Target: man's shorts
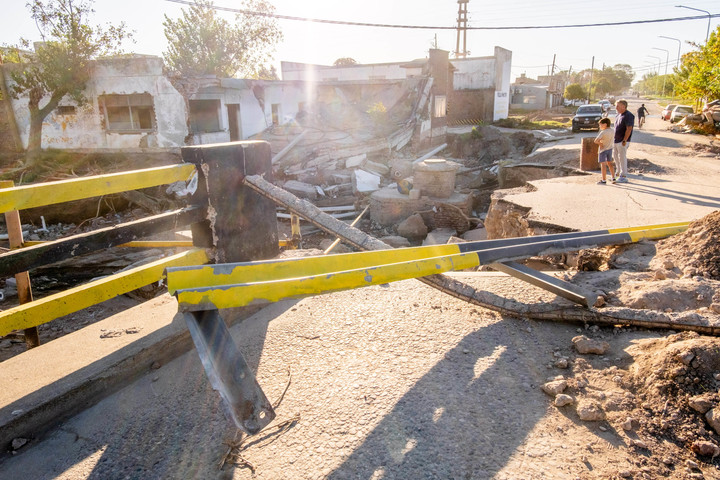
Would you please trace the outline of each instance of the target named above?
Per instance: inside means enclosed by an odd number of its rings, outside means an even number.
[[[601,151],[599,154],[599,163],[610,162],[612,161],[612,149],[607,149],[609,150]]]

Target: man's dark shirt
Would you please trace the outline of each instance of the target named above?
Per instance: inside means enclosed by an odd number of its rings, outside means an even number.
[[[617,114],[615,121],[615,132],[614,143],[620,143],[623,141],[628,127],[634,127],[634,115],[628,111],[626,111],[622,114]],[[630,141],[632,136],[632,131],[630,135],[626,141]]]

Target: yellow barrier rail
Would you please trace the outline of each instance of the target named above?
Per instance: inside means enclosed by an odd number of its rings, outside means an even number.
[[[175,165],[67,180],[43,183],[35,185],[26,185],[10,188],[0,189],[0,213],[15,210],[19,210],[122,192],[189,180],[195,171],[195,166],[191,164]]]
[[[119,273],[25,304],[0,312],[0,336],[6,335],[15,329],[22,329],[43,324],[65,315],[70,314],[160,280],[166,267],[171,267],[203,264],[209,261],[207,253],[204,249],[194,249]]]

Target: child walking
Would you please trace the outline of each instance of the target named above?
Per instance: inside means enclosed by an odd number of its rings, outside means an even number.
[[[601,167],[602,180],[597,183],[600,184],[606,184],[606,168],[610,169],[612,183],[616,183],[615,171],[612,159],[613,144],[614,138],[614,129],[610,127],[611,123],[610,119],[606,118],[602,118],[599,122],[599,132],[594,142],[599,145],[599,163]]]

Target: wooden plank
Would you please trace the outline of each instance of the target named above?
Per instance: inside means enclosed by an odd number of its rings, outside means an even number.
[[[46,323],[62,316],[67,315],[152,283],[161,279],[165,268],[174,266],[202,264],[208,262],[208,253],[203,249],[194,249],[113,275],[22,305],[0,312],[0,336],[6,335],[13,330],[26,328]]]
[[[5,213],[5,217],[8,234],[9,245],[11,249],[19,247],[23,244],[23,235],[21,222],[19,213],[16,209]],[[32,288],[29,274],[26,269],[17,272],[13,272],[15,277],[19,302],[21,304],[32,302]],[[40,345],[39,332],[37,326],[24,328],[24,335],[26,344],[28,348],[33,348]],[[0,181],[0,188],[12,188],[15,183],[11,180],[7,181]]]
[[[191,163],[124,172],[30,185],[0,189],[0,212],[19,210],[122,192],[172,183],[178,181],[187,181],[193,174],[196,168]]]
[[[205,209],[198,207],[190,207],[183,209],[177,210],[125,223],[24,248],[6,253],[0,255],[0,272],[7,274],[12,274],[92,252],[120,245],[130,241],[157,233],[182,227],[203,220],[205,216]]]

